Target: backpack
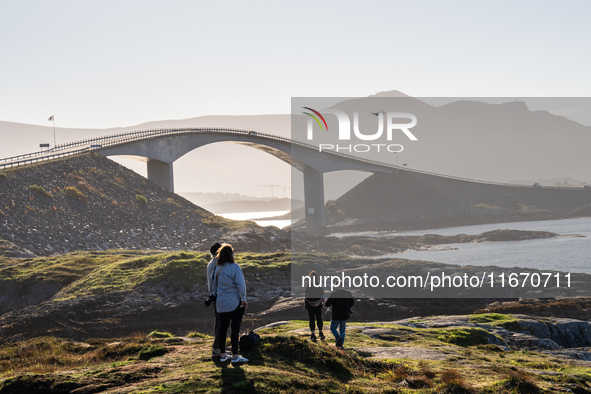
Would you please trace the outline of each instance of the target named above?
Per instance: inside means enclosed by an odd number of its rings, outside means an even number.
[[[240,337],[239,342],[240,349],[244,351],[244,350],[248,351],[253,349],[258,341],[260,337],[260,335],[252,331],[247,331],[249,332],[246,332]]]

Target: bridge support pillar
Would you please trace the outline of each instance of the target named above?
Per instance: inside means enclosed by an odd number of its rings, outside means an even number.
[[[318,172],[311,170],[304,171],[304,184],[305,206],[305,212],[306,228],[313,229],[322,228],[326,226],[325,215],[324,192],[323,177],[323,173]]]
[[[174,191],[173,170],[173,164],[153,159],[149,159],[147,165],[148,179],[165,188],[171,191]]]

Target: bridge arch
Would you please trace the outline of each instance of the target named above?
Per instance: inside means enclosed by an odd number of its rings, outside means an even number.
[[[338,155],[329,155],[319,154],[315,146],[299,143],[286,138],[250,131],[223,129],[200,129],[156,135],[101,147],[96,151],[104,156],[121,156],[147,162],[148,178],[158,184],[174,192],[174,184],[173,163],[186,154],[205,145],[221,142],[231,142],[251,147],[269,154],[285,162],[303,173],[304,183],[304,195],[306,215],[306,228],[320,228],[325,226],[324,191],[323,173],[348,169],[373,172],[382,172],[393,173],[392,169]]]

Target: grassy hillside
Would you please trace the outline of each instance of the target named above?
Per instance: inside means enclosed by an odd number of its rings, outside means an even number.
[[[547,324],[551,331],[565,335],[553,338],[558,341],[586,335],[570,320],[531,318],[526,316],[486,313],[468,316],[416,317],[395,321],[386,300],[359,300],[348,326],[345,352],[335,349],[332,336],[326,327],[327,342],[311,343],[306,321],[296,320],[259,330],[262,338],[255,350],[241,353],[252,361],[240,367],[220,363],[210,357],[212,338],[213,312],[202,305],[205,294],[205,268],[210,255],[198,252],[167,252],[114,250],[109,252],[78,252],[57,256],[16,259],[0,257],[0,304],[7,310],[0,319],[0,393],[90,393],[103,391],[125,393],[182,393],[193,392],[261,393],[371,392],[404,393],[516,393],[591,392],[591,362],[587,348],[555,349],[547,350],[548,338],[532,336]],[[264,315],[297,318],[305,315],[301,299],[271,309],[265,303],[290,286],[291,255],[287,253],[240,253],[235,256],[245,274],[249,291],[249,310],[242,328],[261,325]],[[318,262],[345,267],[359,260],[338,256],[298,255],[297,264],[304,266]],[[459,305],[462,301],[420,300],[441,315],[446,303]],[[415,304],[412,316],[431,313]],[[400,270],[404,261],[392,260]]]
[[[151,251],[130,251],[116,250],[107,252],[74,252],[69,254],[16,260],[0,256],[0,283],[17,282],[21,287],[34,286],[41,283],[55,283],[61,289],[51,298],[55,301],[107,294],[117,292],[129,292],[143,288],[162,287],[171,287],[171,291],[189,292],[206,284],[206,267],[211,257],[209,253],[180,252],[162,253]],[[288,271],[290,267],[290,255],[285,253],[266,254],[256,253],[240,253],[234,256],[246,275],[253,274],[260,275],[280,271]],[[199,294],[206,291],[200,288]],[[0,289],[8,287],[0,285]]]
[[[579,361],[550,356],[540,352],[505,350],[498,346],[482,343],[481,331],[458,328],[424,329],[392,324],[349,324],[345,351],[335,349],[332,335],[327,335],[327,342],[312,343],[305,334],[307,321],[292,321],[288,324],[261,330],[261,339],[254,350],[240,352],[251,361],[238,367],[210,357],[212,338],[195,333],[183,338],[171,336],[163,338],[139,333],[133,336],[115,340],[91,339],[83,342],[47,337],[0,346],[0,393],[62,393],[71,392],[86,393],[108,391],[123,393],[307,393],[520,393],[591,392],[591,368]],[[395,334],[367,335],[368,330],[389,330]],[[407,358],[390,357],[387,352],[407,351]],[[379,348],[382,356],[373,357]]]
[[[18,259],[9,258],[0,254],[0,343],[13,340],[49,335],[59,335],[81,340],[91,337],[114,337],[131,334],[139,329],[153,330],[159,328],[180,331],[189,328],[210,329],[212,309],[204,307],[203,301],[207,294],[206,266],[211,257],[208,253],[196,252],[172,252],[112,250],[103,252],[74,252],[63,255]],[[260,308],[265,308],[266,302],[289,289],[290,254],[286,253],[240,253],[235,256],[244,272],[249,288],[249,300],[253,302],[253,309],[260,302]]]

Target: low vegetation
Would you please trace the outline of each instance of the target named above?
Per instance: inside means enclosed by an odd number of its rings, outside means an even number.
[[[80,201],[84,203],[88,203],[88,199],[86,195],[83,193],[77,188],[73,186],[69,186],[64,189],[64,194],[76,200]]]
[[[170,338],[174,337],[174,335],[168,332],[163,332],[159,331],[155,330],[157,331],[152,331],[149,335],[148,333],[148,337],[159,338]]]
[[[212,339],[213,337],[209,335],[203,333],[197,332],[191,332],[186,336],[189,338],[193,338],[208,339]]]
[[[219,216],[211,214],[208,216],[204,217],[202,221],[207,227],[214,228],[242,229],[243,228],[255,227],[258,226],[255,222],[246,220],[242,221],[236,221]]]
[[[35,184],[28,187],[30,189],[48,198],[53,198],[53,195],[49,192],[45,190],[42,186],[39,186]]]
[[[344,393],[456,393],[543,393],[566,392],[583,393],[591,391],[591,369],[578,366],[575,361],[554,359],[550,364],[550,356],[532,352],[525,357],[521,351],[507,351],[501,356],[484,345],[458,347],[436,339],[437,330],[406,327],[398,340],[369,338],[354,328],[361,323],[350,324],[346,351],[335,349],[333,339],[328,337],[326,342],[311,342],[307,337],[305,320],[291,322],[259,331],[261,338],[254,350],[241,352],[251,361],[238,367],[211,358],[211,337],[197,333],[186,335],[195,339],[187,342],[163,332],[165,338],[158,338],[153,333],[118,339],[90,339],[84,342],[47,337],[0,345],[0,393],[30,392],[41,389],[51,392],[90,392],[99,386],[104,391],[116,391],[122,393],[176,393],[199,392],[250,393]],[[375,359],[364,349],[369,346],[423,346],[435,349],[445,345],[464,355],[460,358],[448,356],[439,360]],[[415,342],[409,343],[406,335],[415,337]]]
[[[137,194],[136,196],[136,200],[140,203],[144,205],[147,205],[148,203],[148,201],[146,197],[140,194]]]
[[[206,266],[211,258],[209,253],[191,252],[173,252],[165,253],[150,251],[130,251],[112,250],[104,252],[77,252],[61,255],[23,259],[17,264],[12,264],[11,260],[0,257],[0,285],[3,280],[17,280],[24,287],[32,286],[40,282],[60,284],[61,289],[55,296],[56,301],[93,295],[100,295],[118,291],[130,291],[142,285],[147,286],[173,281],[180,291],[190,291],[195,284],[205,282]],[[291,262],[289,253],[258,254],[254,253],[239,253],[234,256],[245,273],[256,271],[263,274],[279,270],[289,271]]]
[[[161,345],[151,345],[151,346],[141,349],[138,354],[138,359],[143,360],[148,360],[155,357],[159,357],[162,356],[168,352],[166,348]]]
[[[326,330],[326,341],[310,342],[307,321],[296,320],[259,330],[261,338],[254,350],[241,353],[251,361],[241,367],[211,359],[212,336],[197,332],[180,333],[158,330],[123,338],[99,338],[77,341],[62,338],[42,337],[0,345],[0,393],[61,392],[174,393],[201,392],[246,393],[315,393],[319,392],[346,393],[472,393],[476,394],[517,393],[591,392],[591,368],[585,362],[537,352],[502,348],[491,343],[496,338],[484,329],[475,327],[421,328],[421,318],[415,318],[407,325],[348,322],[346,350],[336,350],[333,336]],[[16,281],[22,289],[40,282],[59,284],[61,289],[51,301],[133,290],[143,285],[148,288],[167,282],[186,290],[205,281],[205,267],[210,258],[208,253],[132,251],[115,250],[107,252],[82,252],[45,257],[0,261],[0,287],[4,280]],[[247,274],[257,271],[262,277],[268,272],[291,269],[291,255],[287,253],[238,253],[236,259]],[[470,323],[507,327],[520,322],[513,315],[487,312],[471,315]],[[439,355],[432,359],[389,359],[387,349],[411,348],[422,358],[421,351]],[[319,256],[298,254],[298,263],[304,266]],[[374,348],[384,349],[383,358],[374,358]],[[8,245],[0,240],[0,250]]]

